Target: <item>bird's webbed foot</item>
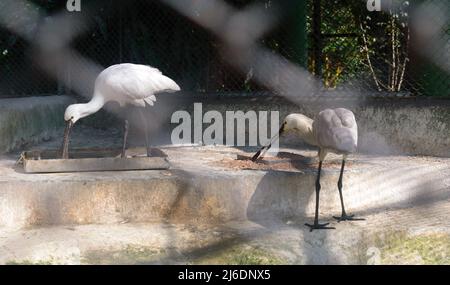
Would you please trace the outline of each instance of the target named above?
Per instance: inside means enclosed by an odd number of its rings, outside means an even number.
[[[321,224],[317,222],[313,224],[310,224],[306,223],[304,224],[310,228],[310,232],[311,232],[315,229],[335,229],[335,227],[328,227],[329,223],[327,223]]]
[[[342,213],[342,215],[338,217],[339,216],[334,216],[332,217],[338,221],[338,222],[345,221],[363,221],[366,219],[362,218],[355,218],[354,215],[348,215],[344,213],[343,215]]]

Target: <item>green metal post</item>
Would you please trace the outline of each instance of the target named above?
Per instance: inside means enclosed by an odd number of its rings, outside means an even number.
[[[307,0],[296,0],[292,7],[292,15],[290,15],[290,19],[289,23],[290,27],[290,43],[292,47],[294,54],[292,58],[295,62],[304,67],[307,67],[308,52],[307,29]]]

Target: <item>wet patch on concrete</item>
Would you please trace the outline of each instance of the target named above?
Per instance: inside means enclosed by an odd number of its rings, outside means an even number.
[[[218,252],[215,252],[198,259],[194,259],[193,264],[214,264],[237,265],[273,265],[286,264],[287,261],[279,257],[274,253],[268,250],[261,248],[254,247],[247,245],[236,245]]]
[[[175,249],[170,250],[139,246],[140,245],[127,245],[124,249],[116,250],[92,250],[87,252],[82,256],[81,263],[84,264],[163,264],[189,264],[194,265],[198,264],[207,265],[223,264],[228,265],[269,265],[286,264],[287,261],[279,257],[269,250],[248,245],[237,244],[229,246],[225,245],[210,252],[203,255],[197,254],[188,254]]]
[[[379,249],[380,253],[379,260],[380,264],[399,264],[412,265],[416,264],[425,265],[450,265],[450,234],[446,233],[430,233],[415,235],[411,235],[404,231],[383,233],[375,236],[375,243]]]
[[[450,234],[444,232],[419,234],[415,235],[409,234],[403,230],[391,231],[381,232],[371,235],[364,234],[362,239],[357,243],[355,247],[349,250],[349,252],[354,264],[387,265],[450,265]]]
[[[127,245],[124,249],[116,250],[89,250],[82,256],[81,261],[82,264],[109,265],[124,264],[148,264],[157,263],[157,261],[166,255],[166,249],[158,249],[136,245]]]
[[[55,264],[53,260],[49,259],[50,260],[43,260],[39,261],[39,260],[34,261],[30,260],[10,261],[6,262],[5,265],[53,265]]]

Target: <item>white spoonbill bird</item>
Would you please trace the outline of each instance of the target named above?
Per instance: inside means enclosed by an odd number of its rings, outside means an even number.
[[[254,162],[260,157],[270,148],[272,143],[281,135],[288,132],[295,132],[305,143],[319,147],[318,151],[319,163],[316,181],[316,203],[314,224],[305,224],[310,228],[310,232],[314,229],[333,229],[335,228],[326,226],[330,223],[320,224],[318,220],[319,210],[319,193],[321,188],[320,179],[322,163],[328,152],[342,154],[343,158],[338,183],[338,187],[342,210],[342,215],[334,218],[339,221],[352,220],[364,220],[355,218],[353,215],[347,215],[345,210],[342,192],[342,185],[343,175],[346,159],[349,154],[356,152],[357,146],[357,125],[354,114],[349,110],[342,108],[336,109],[327,109],[320,112],[314,121],[313,120],[301,114],[290,114],[285,118],[279,131],[266,146],[262,147],[252,158]]]
[[[80,119],[90,115],[98,111],[109,101],[114,101],[118,102],[120,106],[132,105],[144,108],[147,105],[153,106],[156,101],[155,94],[163,92],[175,92],[180,90],[180,87],[171,79],[163,74],[157,69],[149,66],[129,63],[124,63],[111,66],[103,70],[96,78],[94,92],[92,98],[88,103],[82,104],[75,104],[69,105],[65,111],[64,118],[66,122],[66,128],[64,134],[64,140],[62,148],[62,158],[68,158],[68,148],[70,131],[73,125]],[[124,136],[123,140],[122,157],[125,157],[126,146],[128,131],[128,121],[125,120]],[[147,125],[141,109],[141,116],[144,121],[145,134],[147,150],[147,155],[150,156],[150,152]]]

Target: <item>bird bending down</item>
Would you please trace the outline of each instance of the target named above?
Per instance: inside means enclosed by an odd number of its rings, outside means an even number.
[[[313,120],[301,114],[291,114],[286,117],[279,131],[266,146],[262,147],[251,159],[255,161],[264,155],[267,150],[271,147],[272,143],[282,135],[288,132],[294,132],[303,140],[308,144],[319,147],[318,151],[319,163],[315,185],[316,189],[316,203],[314,224],[306,224],[311,230],[316,229],[335,229],[327,226],[330,223],[320,224],[318,219],[319,213],[319,195],[321,187],[320,180],[322,164],[328,152],[330,152],[343,155],[342,163],[338,183],[338,188],[340,197],[342,212],[341,217],[333,217],[339,221],[352,220],[364,220],[355,218],[353,215],[347,215],[345,210],[342,189],[343,174],[345,166],[346,159],[349,154],[356,152],[357,146],[357,125],[354,114],[349,110],[342,108],[336,109],[327,109],[320,112],[314,121]]]
[[[62,149],[62,158],[67,159],[68,155],[69,138],[70,130],[77,121],[98,111],[109,101],[116,101],[121,106],[132,105],[144,108],[147,105],[153,106],[156,101],[155,94],[163,92],[175,92],[181,89],[171,78],[165,76],[158,69],[148,66],[135,64],[125,63],[110,66],[102,71],[96,78],[94,92],[92,98],[88,103],[82,104],[75,104],[69,105],[65,111],[64,117],[66,124]],[[150,156],[150,150],[147,125],[144,115],[141,108],[140,114],[144,124],[144,129],[147,151],[147,156]],[[125,119],[122,153],[122,157],[125,157],[128,129],[128,121]]]

